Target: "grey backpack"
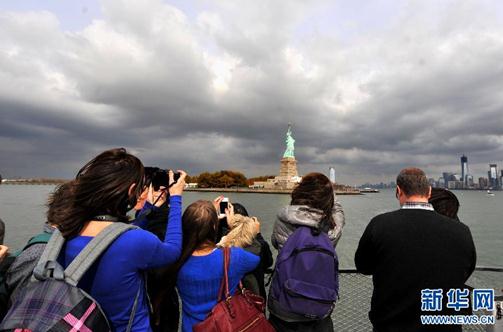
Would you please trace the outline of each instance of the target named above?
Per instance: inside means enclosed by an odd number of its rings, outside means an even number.
[[[54,232],[43,253],[37,265],[29,282],[14,294],[10,308],[0,326],[0,331],[43,332],[47,331],[56,332],[81,331],[85,332],[100,331],[111,331],[108,321],[99,304],[88,294],[77,286],[79,281],[85,273],[116,238],[127,231],[138,227],[122,223],[113,223],[102,231],[90,241],[65,270],[56,262],[65,241],[58,229]],[[127,330],[129,332],[132,326],[141,290],[141,285],[136,295]]]

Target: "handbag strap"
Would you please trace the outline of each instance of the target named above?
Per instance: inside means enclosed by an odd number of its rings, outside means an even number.
[[[132,310],[130,315],[126,332],[130,332],[132,329],[132,328],[134,321],[141,293],[141,291],[143,284],[141,281],[134,301]],[[147,292],[146,287],[145,288],[145,292]]]
[[[230,248],[228,247],[224,247],[223,249],[224,263],[224,268],[223,275],[219,291],[218,302],[219,302],[230,297],[229,284],[228,275],[228,271],[230,263]]]

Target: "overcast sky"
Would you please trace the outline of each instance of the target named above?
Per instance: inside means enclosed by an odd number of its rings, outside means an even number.
[[[31,176],[72,177],[84,163],[102,150],[123,146],[141,158],[146,165],[186,169],[193,175],[205,170],[240,169],[248,176],[278,173],[288,122],[293,123],[299,172],[320,171],[327,173],[329,165],[335,167],[338,181],[349,184],[392,180],[402,167],[414,165],[423,168],[429,176],[438,178],[442,171],[459,172],[459,156],[468,154],[470,170],[475,176],[487,175],[488,163],[496,162],[503,168],[503,6],[500,1],[314,1],[226,0],[222,1],[158,0],[127,1],[34,1],[2,1],[0,5],[0,172],[4,177]]]

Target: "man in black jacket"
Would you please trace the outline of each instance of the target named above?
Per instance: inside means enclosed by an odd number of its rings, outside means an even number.
[[[469,228],[461,222],[453,220],[436,213],[428,202],[431,190],[424,172],[416,168],[408,168],[401,171],[397,178],[396,196],[400,203],[401,209],[373,217],[361,238],[355,256],[355,265],[359,272],[373,276],[374,287],[369,316],[375,331],[461,331],[461,326],[427,326],[421,324],[420,316],[425,314],[444,315],[454,315],[456,311],[446,308],[448,289],[465,289],[465,283],[475,268],[476,258],[475,248]],[[422,312],[421,293],[422,289],[441,289],[443,296],[441,310],[433,312]]]

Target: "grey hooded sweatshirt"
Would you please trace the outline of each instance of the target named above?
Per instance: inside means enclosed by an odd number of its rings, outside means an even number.
[[[281,249],[288,238],[296,229],[299,226],[317,227],[322,216],[321,210],[311,208],[307,206],[297,205],[290,205],[281,209],[278,213],[271,238],[271,243],[277,250]],[[345,224],[345,216],[341,205],[336,197],[334,204],[332,215],[335,222],[335,227],[330,229],[328,233],[329,238],[335,247],[342,233],[342,230]]]

